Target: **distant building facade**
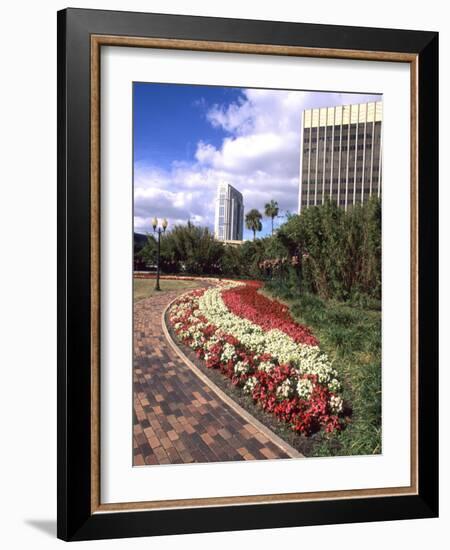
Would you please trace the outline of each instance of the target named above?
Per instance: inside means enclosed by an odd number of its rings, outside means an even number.
[[[383,110],[382,101],[303,110],[300,166],[299,211],[310,206],[323,204],[327,197],[332,201],[346,209],[357,203],[362,203],[374,194],[380,197],[382,182],[382,126]]]
[[[242,241],[243,237],[244,211],[244,207],[242,194],[232,186],[226,183],[222,183],[218,185],[216,201],[215,218],[215,239],[222,241]]]

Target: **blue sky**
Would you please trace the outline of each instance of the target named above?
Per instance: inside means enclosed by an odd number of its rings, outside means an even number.
[[[194,162],[197,143],[202,140],[219,147],[227,133],[219,127],[214,127],[207,121],[205,109],[206,105],[229,103],[236,101],[242,94],[239,89],[232,88],[162,84],[134,83],[134,135],[135,143],[134,154],[135,162],[142,163],[155,163],[162,168],[169,170],[173,161]]]
[[[282,223],[287,212],[295,212],[297,208],[299,175],[301,115],[303,109],[377,100],[380,96],[358,94],[294,91],[146,83],[133,83],[134,141],[134,220],[135,232],[150,232],[150,219],[155,216],[169,219],[169,227],[189,221],[213,229],[215,196],[218,183],[225,181],[243,192],[245,211],[256,208],[262,212],[265,203],[273,199],[277,201],[281,211],[275,226]],[[270,220],[264,218],[262,236],[270,233]],[[252,238],[252,233],[245,229],[244,239]]]

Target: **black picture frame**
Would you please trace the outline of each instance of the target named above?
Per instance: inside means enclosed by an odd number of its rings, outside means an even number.
[[[65,540],[77,540],[284,527],[436,517],[438,513],[438,133],[438,33],[431,32],[322,25],[78,9],[67,9],[58,12],[58,359],[58,537]],[[91,499],[93,479],[91,459],[91,322],[91,225],[90,72],[92,35],[108,35],[303,47],[359,51],[401,52],[416,55],[418,63],[417,81],[418,89],[417,117],[418,137],[418,338],[418,491],[417,495],[259,504],[239,505],[92,513]]]

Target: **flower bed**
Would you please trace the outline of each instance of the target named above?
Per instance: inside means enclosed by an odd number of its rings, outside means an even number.
[[[231,288],[222,294],[223,300],[229,311],[239,316],[249,320],[266,330],[278,329],[287,334],[296,342],[310,345],[311,346],[318,346],[319,342],[312,334],[309,328],[298,324],[292,319],[286,306],[275,300],[271,300],[260,294],[258,291],[262,284],[258,282],[251,283]]]
[[[199,358],[205,361],[207,367],[217,369],[261,405],[264,410],[275,415],[279,420],[285,422],[296,432],[309,435],[323,428],[326,432],[342,429],[342,401],[337,373],[332,367],[326,355],[320,351],[319,347],[308,342],[316,341],[308,329],[301,327],[302,334],[307,335],[303,343],[293,338],[299,334],[280,329],[280,324],[268,325],[259,318],[257,323],[246,317],[241,317],[227,307],[225,296],[247,287],[256,289],[257,285],[237,283],[227,281],[217,287],[192,291],[177,299],[169,309],[168,318],[176,335],[186,345],[193,349]],[[285,316],[277,318],[296,325],[293,320]]]

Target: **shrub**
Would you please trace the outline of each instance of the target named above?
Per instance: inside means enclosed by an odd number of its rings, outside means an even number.
[[[358,294],[380,299],[381,295],[381,201],[375,197],[362,205],[357,205],[346,211],[330,201],[323,205],[306,209],[299,215],[292,216],[278,231],[277,238],[289,252],[290,256],[299,258],[297,271],[300,281],[295,285],[327,299],[332,298],[347,300]]]

